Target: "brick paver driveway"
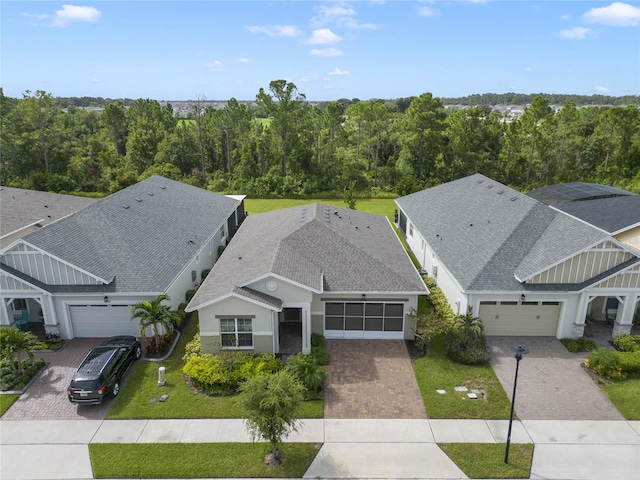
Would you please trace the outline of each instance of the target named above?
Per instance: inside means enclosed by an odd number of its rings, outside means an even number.
[[[417,384],[405,342],[401,340],[369,340],[361,339],[355,340],[327,340],[326,346],[331,356],[329,368],[329,377],[325,385],[325,418],[339,418],[362,419],[368,418],[389,419],[411,418],[416,419],[426,418],[423,402]]]
[[[47,365],[37,378],[3,416],[1,420],[75,420],[86,419],[99,420],[104,418],[112,400],[111,398],[101,405],[87,405],[77,406],[72,404],[68,401],[66,391],[73,374],[84,357],[90,349],[100,344],[105,339],[89,338],[79,338],[69,341],[61,351],[55,352],[45,352],[35,355],[45,359]]]
[[[510,349],[510,345],[522,344],[529,348],[530,352],[520,361],[515,406],[516,415],[522,420],[623,420],[622,416],[602,391],[585,371],[581,365],[588,356],[584,353],[570,353],[555,337],[506,337],[490,336],[486,338],[490,346],[491,364],[509,398],[512,398],[516,364],[515,355]]]

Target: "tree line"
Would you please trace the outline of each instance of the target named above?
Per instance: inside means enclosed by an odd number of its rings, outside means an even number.
[[[136,99],[127,106],[121,99],[107,104],[102,111],[66,106],[45,91],[25,92],[20,99],[6,97],[0,88],[0,184],[56,192],[83,192],[89,195],[110,194],[149,176],[157,174],[224,193],[241,193],[256,197],[341,196],[347,192],[363,196],[398,196],[478,172],[523,191],[549,184],[582,181],[610,184],[640,193],[640,111],[636,105],[579,107],[570,101],[558,110],[552,110],[548,97],[536,96],[518,119],[505,119],[500,113],[477,106],[447,110],[442,100],[427,92],[390,106],[388,100],[343,100],[312,105],[291,81],[274,80],[265,88],[260,89],[253,104],[230,99],[223,108],[213,109],[203,97],[192,101],[190,119],[179,118],[171,105],[148,99]]]

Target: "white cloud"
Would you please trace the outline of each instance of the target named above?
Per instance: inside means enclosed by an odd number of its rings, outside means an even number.
[[[534,71],[533,67],[529,66],[525,66],[524,69],[525,72],[530,72]]]
[[[213,61],[213,62],[202,65],[212,71],[224,71],[223,64],[218,60]]]
[[[335,69],[328,73],[328,75],[333,76],[346,76],[351,75],[351,72],[346,70],[342,70],[338,68],[335,68]]]
[[[247,58],[243,58],[241,57],[242,58],[237,58],[236,61],[238,63],[248,63],[251,61]]]
[[[263,26],[247,26],[246,29],[250,32],[255,34],[260,33],[270,36],[275,37],[294,37],[300,35],[301,31],[295,26],[289,25],[265,25]]]
[[[355,18],[356,12],[353,8],[338,4],[334,4],[330,6],[324,4],[318,8],[318,15],[312,18],[310,23],[313,28],[316,28],[328,25],[334,25],[343,28],[354,29],[369,29],[371,30],[380,28],[376,25],[371,23],[360,23],[360,21]]]
[[[100,18],[101,12],[94,7],[86,6],[63,5],[61,10],[57,10],[55,13],[55,17],[51,26],[60,27],[66,27],[72,22],[78,21],[85,22],[95,22]]]
[[[21,15],[22,16],[35,19],[38,20],[44,20],[50,17],[49,16],[48,14],[33,14],[26,12],[22,12]]]
[[[599,87],[595,87],[595,90],[601,93],[606,93],[610,91],[608,88],[601,86],[597,86]]]
[[[342,54],[344,53],[340,50],[335,48],[328,48],[324,49],[313,49],[309,52],[312,56],[327,57],[336,57],[344,55]]]
[[[340,42],[342,39],[341,37],[335,34],[328,28],[324,28],[313,31],[307,42],[311,44],[331,44]]]
[[[615,2],[606,7],[594,8],[590,10],[583,15],[583,20],[588,23],[592,23],[601,24],[609,26],[635,26],[640,25],[640,8],[635,6],[619,2]]]
[[[418,11],[418,15],[426,17],[433,17],[437,15],[438,13],[437,11],[429,7],[420,7]]]
[[[95,84],[100,83],[100,80],[97,78],[92,78],[91,81],[91,83]]]
[[[570,29],[562,30],[559,34],[561,37],[569,39],[585,39],[587,35],[592,31],[588,28],[582,27],[575,27]]]
[[[560,17],[562,19],[560,20],[564,20],[567,21],[571,19],[571,15],[567,14],[565,14]]]

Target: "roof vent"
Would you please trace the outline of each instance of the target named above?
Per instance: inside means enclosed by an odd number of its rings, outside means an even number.
[[[48,208],[48,205],[44,205],[44,208]]]
[[[166,186],[162,185],[160,185],[160,188],[164,190],[165,188],[166,190]]]
[[[151,192],[147,192],[147,195],[151,196],[155,195]]]
[[[501,190],[496,193],[499,195],[500,195],[504,194],[504,190]]]
[[[514,196],[510,198],[510,202],[511,200],[512,202],[517,200],[517,198],[518,197]]]
[[[478,184],[482,184],[484,181],[485,180],[481,179],[477,181]]]
[[[129,209],[129,206],[125,204],[124,204],[120,206],[124,209]]]
[[[491,185],[487,185],[486,189],[487,187],[487,189],[491,189],[495,186]]]
[[[142,199],[138,198],[135,198],[135,201],[140,202],[142,202]]]

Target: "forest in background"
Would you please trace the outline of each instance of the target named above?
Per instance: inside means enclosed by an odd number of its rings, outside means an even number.
[[[238,193],[261,198],[342,197],[346,192],[364,197],[394,197],[479,172],[523,192],[545,185],[575,181],[603,183],[640,193],[640,113],[637,96],[592,98],[592,104],[578,105],[570,95],[526,97],[515,94],[469,96],[454,102],[464,108],[446,108],[445,101],[429,93],[402,99],[361,101],[357,99],[313,103],[291,82],[276,80],[258,91],[254,102],[227,101],[223,108],[213,108],[204,97],[190,102],[188,118],[182,118],[171,104],[148,99],[106,101],[101,109],[88,109],[40,90],[24,93],[21,99],[6,97],[0,88],[0,184],[46,191],[101,195],[111,193],[156,174],[224,193]],[[523,112],[515,118],[507,118],[484,102],[523,103]]]

